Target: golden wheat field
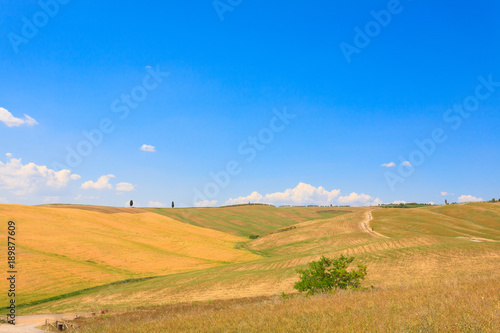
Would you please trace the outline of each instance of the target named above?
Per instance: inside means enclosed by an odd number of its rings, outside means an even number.
[[[99,332],[102,326],[106,332],[221,331],[289,331],[375,331],[441,331],[494,332],[500,330],[500,205],[492,202],[404,209],[369,207],[344,208],[332,207],[272,207],[259,205],[204,209],[156,209],[152,210],[81,206],[0,206],[0,215],[5,225],[8,219],[15,219],[18,224],[19,270],[24,278],[18,289],[23,290],[19,312],[24,313],[87,313],[105,308],[110,310],[111,315],[79,321],[80,331]],[[369,290],[306,298],[294,294],[292,299],[280,299],[281,292],[293,293],[298,276],[295,270],[322,256],[334,257],[341,254],[355,256],[355,262],[368,265],[368,274],[364,284]],[[248,239],[251,234],[259,235],[258,239]]]
[[[2,216],[2,246],[6,246],[7,223],[9,219],[16,221],[17,235],[17,257],[20,276],[18,287],[21,292],[18,299],[20,303],[30,302],[90,287],[127,279],[171,274],[256,259],[257,255],[233,248],[242,238],[213,230],[205,229],[179,222],[170,218],[138,209],[65,206],[34,207],[9,205],[0,205],[0,216]],[[0,301],[4,301],[6,296],[2,294]]]

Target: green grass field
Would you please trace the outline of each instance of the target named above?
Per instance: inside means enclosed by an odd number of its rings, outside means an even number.
[[[51,281],[43,281],[50,291],[40,297],[37,290],[31,290],[19,310],[25,313],[82,312],[107,308],[113,313],[132,311],[127,318],[140,309],[154,307],[157,314],[141,331],[159,331],[167,326],[195,330],[195,326],[182,326],[180,320],[165,322],[170,310],[178,304],[184,304],[180,318],[200,316],[199,329],[209,324],[221,328],[224,323],[237,330],[236,319],[243,315],[241,306],[250,311],[256,322],[249,322],[241,329],[271,331],[272,318],[264,313],[270,309],[283,314],[284,319],[276,321],[284,329],[299,324],[303,315],[288,318],[286,314],[302,309],[314,312],[310,324],[318,331],[326,327],[325,320],[337,320],[348,326],[348,320],[341,321],[342,313],[336,308],[315,304],[343,301],[353,302],[348,318],[375,322],[376,316],[396,316],[398,307],[402,307],[408,317],[400,324],[386,320],[385,324],[400,331],[412,331],[427,325],[434,330],[442,330],[443,316],[464,313],[474,317],[475,322],[463,317],[448,320],[449,327],[480,327],[486,332],[498,327],[500,274],[500,203],[478,203],[446,206],[430,206],[404,209],[363,207],[347,208],[245,206],[201,209],[149,209],[140,214],[123,213],[111,214],[92,208],[92,218],[101,218],[106,229],[99,225],[95,227],[101,234],[118,232],[124,249],[134,242],[123,235],[135,235],[146,229],[157,237],[156,249],[165,241],[179,253],[187,253],[194,245],[197,259],[203,256],[205,261],[186,265],[181,257],[179,271],[158,269],[167,258],[149,250],[150,262],[134,265],[135,278],[150,277],[142,280],[110,284],[124,279],[122,275],[84,285],[92,289],[57,283],[57,276],[51,276]],[[368,265],[368,275],[364,285],[375,287],[370,293],[349,293],[320,298],[283,301],[275,298],[282,292],[290,293],[297,276],[296,269],[321,256],[335,256],[340,254],[353,255],[356,261]],[[68,221],[70,212],[75,211],[87,218],[90,211],[81,208],[27,207],[26,210],[42,209],[37,214],[46,214],[43,209],[64,210],[64,214],[47,222],[78,225],[80,220]],[[113,322],[117,326],[106,331],[113,332],[139,323],[123,319],[111,319],[106,325]],[[48,263],[65,247],[55,246],[44,250]],[[216,316],[210,305],[225,301],[233,304]],[[101,251],[87,255],[98,267],[105,261]],[[361,225],[370,210],[373,218],[368,225],[379,235],[366,231]],[[426,295],[422,301],[409,306],[402,299]],[[184,235],[175,241],[169,239],[173,225]],[[485,312],[478,315],[471,306],[479,301]],[[54,260],[51,267],[65,269],[66,262]],[[89,332],[98,331],[92,322],[84,322]],[[297,227],[283,232],[269,233],[290,225]],[[350,331],[364,330],[362,325],[351,324]],[[226,239],[222,249],[214,251],[220,239]],[[197,311],[193,302],[202,302],[204,311]],[[80,255],[86,251],[73,250],[65,255]],[[119,215],[115,223],[103,222],[115,215]],[[488,286],[489,292],[477,291],[480,285]],[[486,293],[489,298],[483,305],[480,298]],[[497,319],[488,322],[487,317],[496,313]],[[246,238],[252,234],[262,235],[253,240]],[[140,215],[142,225],[134,225]],[[461,305],[452,311],[454,301]],[[358,313],[357,306],[368,310]],[[33,238],[41,234],[34,229]],[[124,225],[121,219],[132,219]],[[141,275],[142,268],[149,273]],[[457,290],[451,293],[450,285]],[[75,239],[74,244],[82,242]]]
[[[184,208],[176,209],[154,208],[143,208],[146,210],[166,216],[177,220],[183,222],[201,227],[217,230],[239,236],[248,237],[251,235],[258,235],[267,233],[274,230],[310,220],[330,218],[344,214],[351,210],[344,208],[311,208],[299,207],[277,208],[273,206],[259,205],[240,205],[218,208]]]

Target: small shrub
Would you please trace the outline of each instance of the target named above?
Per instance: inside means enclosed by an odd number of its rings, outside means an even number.
[[[300,281],[295,283],[294,288],[300,292],[307,292],[307,295],[312,295],[316,293],[320,293],[333,292],[338,289],[359,289],[362,281],[365,277],[367,273],[367,267],[358,263],[358,270],[353,269],[349,272],[347,269],[349,265],[355,258],[342,256],[332,259],[322,256],[320,260],[309,263],[309,269],[296,269],[300,276]]]
[[[250,234],[249,239],[255,239],[259,238],[259,235],[251,235]]]

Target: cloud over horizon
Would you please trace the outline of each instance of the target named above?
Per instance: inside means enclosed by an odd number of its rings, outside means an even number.
[[[283,192],[277,192],[263,195],[255,191],[246,197],[231,198],[224,203],[227,205],[242,204],[250,202],[253,203],[262,203],[276,205],[318,205],[322,206],[335,205],[377,205],[383,202],[379,199],[363,193],[359,194],[354,192],[345,196],[340,196],[341,191],[337,189],[329,191],[322,186],[316,187],[300,182],[294,189],[287,189]]]
[[[2,107],[0,107],[0,122],[2,122],[8,127],[17,127],[22,125],[33,126],[39,124],[36,120],[29,116],[25,114],[24,115],[24,119],[18,118],[12,115],[13,114],[6,109]]]
[[[78,174],[72,174],[70,170],[63,170],[57,171],[50,169],[46,166],[40,166],[34,163],[22,164],[22,159],[10,158],[6,163],[0,162],[0,189],[8,190],[16,195],[22,195],[40,192],[52,191],[61,189],[67,186],[70,180],[77,180],[81,178]],[[11,157],[10,152],[5,155]]]
[[[462,195],[458,198],[458,202],[460,203],[471,202],[479,202],[484,201],[483,198],[477,197],[470,195]]]
[[[397,205],[400,204],[406,204],[407,202],[403,200],[396,200],[391,203]]]

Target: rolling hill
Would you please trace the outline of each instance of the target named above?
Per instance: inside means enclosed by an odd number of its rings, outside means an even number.
[[[350,212],[351,208],[337,207],[332,208],[310,207],[294,207],[278,208],[273,206],[261,205],[240,205],[215,208],[182,208],[176,209],[154,208],[143,208],[146,210],[167,216],[180,221],[202,227],[221,231],[239,236],[248,237],[252,235],[264,234],[277,229],[310,220],[330,218]]]
[[[31,302],[117,281],[178,273],[258,259],[257,255],[233,248],[236,243],[245,240],[240,237],[183,223],[168,217],[138,209],[122,208],[59,205],[34,207],[14,205],[0,205],[2,245],[6,249],[7,221],[15,220],[17,229],[16,242],[17,268],[19,272],[18,290],[22,291],[17,299],[18,303]],[[7,294],[1,293],[0,302],[5,302]]]
[[[40,255],[50,267],[28,260],[26,266],[41,272],[67,272],[71,269],[78,273],[60,276],[48,273],[51,279],[44,279],[42,293],[31,289],[31,297],[23,299],[22,311],[30,313],[81,311],[106,307],[115,310],[174,303],[278,295],[283,291],[292,292],[293,283],[298,279],[295,269],[323,255],[332,256],[341,254],[354,255],[357,261],[368,265],[368,277],[365,284],[385,289],[438,284],[444,281],[493,279],[499,282],[500,252],[500,205],[487,203],[443,206],[431,206],[408,209],[363,207],[343,209],[340,214],[338,208],[245,206],[228,208],[192,209],[195,213],[174,209],[154,212],[136,209],[131,212],[120,209],[113,213],[98,211],[109,208],[83,207],[21,207],[25,215],[17,217],[28,239],[20,242],[20,249],[31,255]],[[254,219],[252,228],[233,228],[226,219],[230,214],[244,222],[250,212],[262,219]],[[233,233],[262,233],[261,237],[251,240],[219,231],[199,227],[194,224],[221,229],[231,229]],[[292,224],[294,220],[286,222],[291,214],[301,220],[287,231],[270,233],[269,229]],[[153,276],[151,279],[113,284],[109,283],[123,278]],[[382,236],[362,228],[369,211],[374,216],[368,227]],[[76,290],[80,292],[50,300],[48,296],[59,295]],[[83,276],[88,286],[97,286],[90,290],[81,290],[86,285],[77,282]],[[35,242],[41,242],[44,253],[34,252]],[[123,247],[110,247],[120,239]],[[55,253],[68,257],[63,259],[46,253]],[[176,214],[180,222],[167,216]],[[44,224],[36,220],[36,216],[43,217]],[[100,246],[100,251],[93,251],[94,246]],[[109,275],[94,275],[106,271]],[[35,299],[40,302],[25,304]],[[91,241],[97,235],[102,238]],[[7,207],[3,206],[2,217]],[[95,264],[84,264],[92,260]]]

